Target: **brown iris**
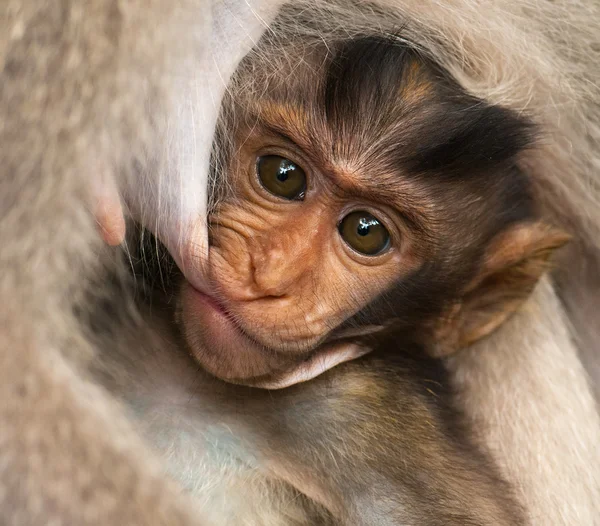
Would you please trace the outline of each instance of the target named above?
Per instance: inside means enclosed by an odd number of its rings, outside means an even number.
[[[377,255],[389,248],[390,244],[390,236],[388,231],[376,217],[365,211],[356,211],[345,216],[339,224],[338,229],[341,236],[348,245],[357,252],[366,255],[372,256]]]
[[[257,172],[261,183],[265,189],[274,195],[289,200],[303,200],[306,189],[306,175],[303,169],[289,159],[274,155],[268,155],[257,158]]]

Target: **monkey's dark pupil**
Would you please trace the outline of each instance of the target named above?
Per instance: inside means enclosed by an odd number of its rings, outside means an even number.
[[[357,231],[358,235],[363,236],[363,237],[368,235],[370,230],[370,226],[366,223],[365,219],[361,219],[361,220],[358,226]]]
[[[277,175],[277,179],[281,182],[285,182],[288,178],[289,177],[286,171],[280,171]]]

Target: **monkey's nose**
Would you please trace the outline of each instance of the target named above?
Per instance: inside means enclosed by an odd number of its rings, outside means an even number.
[[[306,270],[304,258],[289,254],[281,248],[277,247],[264,251],[258,252],[252,259],[254,284],[258,292],[264,296],[280,297],[289,293],[294,287]]]

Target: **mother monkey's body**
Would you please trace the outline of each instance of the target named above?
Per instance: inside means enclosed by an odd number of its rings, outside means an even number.
[[[63,289],[67,285],[80,292],[91,278],[87,265],[95,236],[86,213],[89,165],[127,167],[141,151],[162,151],[149,135],[139,132],[153,127],[145,112],[146,84],[129,82],[136,71],[150,77],[152,87],[161,87],[169,66],[154,61],[180,37],[152,42],[125,38],[114,55],[83,68],[46,71],[47,61],[35,62],[28,53],[37,42],[43,49],[62,54],[64,42],[86,42],[94,49],[94,35],[76,15],[68,19],[73,32],[65,31],[64,15],[35,17],[37,6],[25,3],[3,20],[1,120],[2,212],[2,269],[11,272],[2,279],[2,360],[2,420],[11,423],[1,446],[4,493],[9,504],[0,510],[8,523],[47,523],[50,514],[85,525],[112,522],[111,509],[123,520],[147,524],[170,524],[184,521],[172,492],[162,485],[126,424],[114,424],[119,411],[72,370],[74,349],[85,349]],[[389,1],[362,13],[353,6],[324,5],[325,16],[351,33],[401,27],[409,39],[422,46],[471,92],[519,111],[526,108],[543,127],[542,147],[527,153],[521,165],[537,184],[539,200],[550,218],[571,229],[579,241],[577,263],[584,270],[568,275],[562,290],[584,349],[592,350],[589,326],[576,309],[578,295],[587,287],[584,263],[597,270],[598,194],[594,170],[597,165],[597,100],[594,52],[598,15],[596,6],[554,2],[525,5],[521,2],[433,3]],[[456,380],[463,388],[466,409],[506,475],[515,484],[534,524],[593,524],[597,520],[600,429],[595,402],[573,344],[565,316],[549,282],[541,284],[527,308],[486,341],[454,358]],[[98,3],[85,20],[105,39],[113,31],[126,36],[128,25],[104,24],[115,16],[113,7]],[[153,91],[153,116],[159,123],[173,108]],[[154,15],[169,27],[160,2],[139,8],[149,22]],[[89,489],[101,487],[116,499],[116,508],[90,498]],[[126,101],[108,120],[100,110],[114,103],[115,93]],[[126,448],[112,440],[121,432],[129,432]],[[80,115],[69,114],[75,96],[81,98]],[[122,499],[124,488],[134,488],[134,499]],[[22,93],[35,93],[39,98],[21,98]],[[129,146],[115,153],[114,143]],[[122,468],[118,473],[110,467],[117,462]],[[73,454],[84,461],[69,463]],[[56,103],[49,107],[44,92]],[[65,81],[76,89],[62,90]],[[51,426],[57,419],[67,425]]]

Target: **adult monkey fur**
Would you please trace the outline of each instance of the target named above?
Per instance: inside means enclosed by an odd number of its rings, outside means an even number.
[[[133,160],[144,161],[144,151],[163,152],[167,139],[154,133],[186,103],[192,106],[191,119],[184,122],[194,129],[194,141],[174,145],[170,152],[199,154],[199,183],[189,193],[201,206],[213,130],[218,110],[210,95],[220,98],[225,79],[259,34],[278,6],[278,2],[133,2],[99,1],[89,2],[3,2],[0,13],[0,59],[2,74],[0,85],[0,154],[2,161],[0,238],[3,244],[0,266],[5,270],[0,288],[4,304],[1,317],[2,420],[1,459],[0,523],[9,524],[198,524],[198,515],[190,513],[177,488],[165,480],[159,467],[108,396],[84,378],[82,371],[92,351],[72,311],[89,278],[98,271],[96,226],[88,215],[95,195],[111,188],[113,174],[130,174]],[[169,215],[154,201],[148,210],[164,224],[173,218],[175,233],[182,214],[172,209]],[[192,87],[175,85],[174,79],[205,82],[198,87],[202,97],[188,99]],[[158,190],[161,186],[138,181],[135,187]],[[185,75],[187,67],[194,72],[193,79]],[[194,157],[184,156],[184,163],[193,163]],[[146,217],[149,227],[157,223]]]
[[[5,421],[15,422],[1,449],[7,500],[21,503],[24,523],[35,524],[39,512],[47,523],[51,508],[67,520],[75,513],[79,524],[109,522],[113,511],[122,523],[138,508],[141,523],[161,523],[161,505],[170,506],[172,493],[160,486],[160,496],[103,502],[72,499],[84,489],[89,473],[100,473],[98,461],[109,461],[108,451],[122,451],[123,472],[110,480],[93,481],[94,486],[105,482],[117,497],[126,493],[116,482],[137,487],[135,472],[149,484],[153,479],[133,437],[126,452],[114,443],[114,409],[104,419],[105,427],[96,425],[103,413],[98,407],[103,395],[81,379],[63,357],[67,349],[86,349],[63,292],[68,284],[78,291],[89,269],[85,264],[86,249],[95,237],[85,209],[89,167],[97,163],[127,167],[132,154],[145,150],[159,151],[147,136],[138,136],[147,120],[143,100],[145,84],[136,91],[131,63],[148,65],[144,58],[148,52],[157,66],[144,71],[160,85],[161,40],[150,43],[140,38],[144,25],[132,42],[123,28],[119,61],[89,63],[89,69],[71,75],[68,60],[64,65],[75,89],[66,96],[59,73],[42,77],[44,63],[35,64],[29,55],[18,55],[30,37],[50,40],[42,42],[47,50],[69,39],[62,17],[43,16],[46,31],[32,31],[31,13],[43,7],[20,3],[21,11],[2,18],[2,166],[13,178],[2,177],[2,268],[10,272],[2,284],[3,304],[12,310],[2,311],[3,341],[3,410]],[[597,192],[592,173],[598,161],[591,152],[597,137],[593,61],[586,60],[593,51],[598,6],[555,2],[528,4],[514,2],[433,4],[394,2],[393,10],[409,38],[432,52],[471,92],[519,110],[527,108],[542,125],[548,141],[522,161],[538,183],[540,198],[551,216],[570,227],[594,266]],[[595,405],[574,348],[561,309],[548,283],[541,285],[532,302],[540,311],[526,310],[479,348],[456,356],[457,380],[466,390],[466,407],[511,480],[515,480],[535,524],[593,524],[597,516],[597,450],[599,426]],[[78,106],[88,134],[81,134],[76,119],[65,121],[64,106],[54,106],[54,112],[35,113],[36,96],[18,103],[23,92],[44,96],[35,86],[46,88],[66,104],[78,97],[90,97],[97,103]],[[81,477],[73,476],[63,455],[75,451],[72,440],[68,450],[56,436],[71,432],[81,446],[107,449],[97,456],[84,454],[90,464],[79,463]],[[385,26],[392,21],[373,12],[345,21],[340,7],[339,25]],[[68,425],[46,426],[38,437],[30,421],[56,421],[55,414],[41,418],[52,402],[59,405]],[[562,294],[575,322],[581,320],[570,299],[586,287],[572,288],[566,284]],[[113,114],[96,111],[107,108],[115,92],[132,97]],[[159,17],[163,27],[169,27],[167,13],[144,4],[143,17]],[[584,349],[594,349],[584,340],[590,333],[584,320],[579,322],[577,334]],[[48,405],[32,403],[37,389],[46,377],[54,388],[36,392]],[[95,32],[76,32],[79,46],[94,42]],[[88,7],[88,19],[70,18],[73,29],[95,21]],[[10,483],[10,473],[31,484],[26,490]],[[39,451],[48,448],[55,454],[38,463]],[[19,323],[23,319],[36,320],[35,332]],[[74,393],[92,391],[93,405]],[[47,480],[70,482],[68,491],[58,484],[48,487]],[[128,147],[125,152],[114,151],[121,137]],[[109,24],[98,29],[102,35],[119,28]],[[27,210],[14,206],[35,196]],[[143,16],[131,3],[127,15]],[[153,115],[160,123],[159,104],[152,105]],[[133,141],[127,123],[133,123],[137,138]],[[42,173],[54,175],[50,189]],[[167,523],[176,523],[177,516],[169,511]],[[59,121],[69,125],[53,131],[52,126]],[[585,284],[585,275],[569,275]],[[60,164],[54,164],[56,152],[60,152]],[[577,26],[576,35],[564,30]],[[69,407],[79,412],[69,416]]]

